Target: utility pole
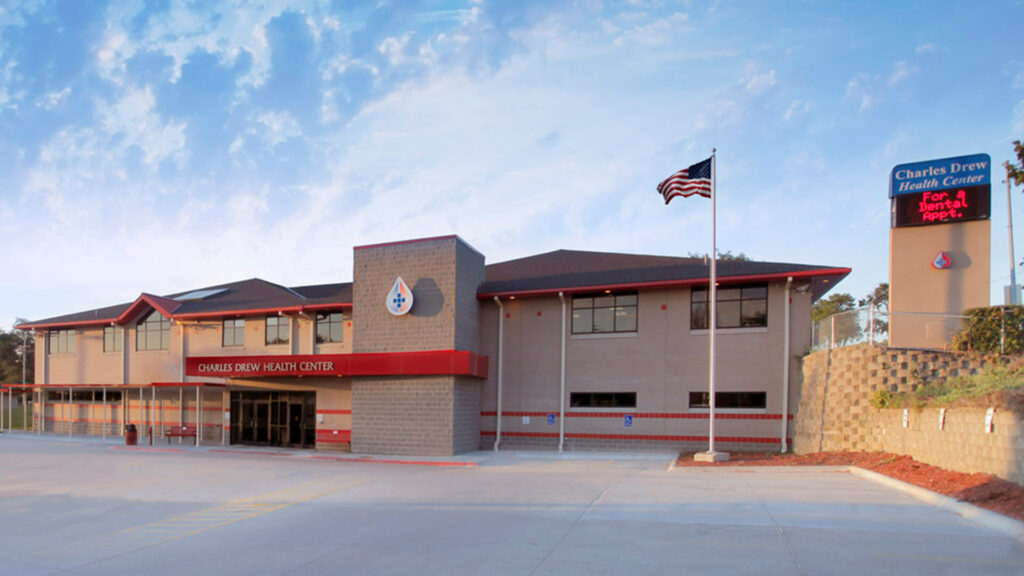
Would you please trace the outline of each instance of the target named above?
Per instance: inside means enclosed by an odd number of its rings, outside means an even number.
[[[1007,174],[1006,176],[1007,190],[1008,216],[1009,250],[1011,267],[1010,272],[1010,295],[1009,304],[1014,305],[1020,304],[1020,294],[1017,286],[1015,270],[1016,266],[1014,251],[1014,244],[1012,220],[1011,185],[1010,166],[1008,161],[1005,165]]]

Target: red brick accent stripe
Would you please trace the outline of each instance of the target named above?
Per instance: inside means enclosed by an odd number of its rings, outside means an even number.
[[[566,412],[566,418],[613,418],[620,419],[627,415],[631,415],[635,418],[666,419],[709,419],[708,413],[685,413],[633,412]],[[749,414],[725,413],[716,412],[716,419],[733,420],[782,420],[782,414],[767,414],[763,413]],[[558,415],[558,411],[548,412],[503,411],[503,417],[531,417],[546,418],[548,414]],[[481,417],[493,417],[497,415],[496,411],[481,411]],[[794,415],[789,413],[788,420],[794,420]]]
[[[316,432],[316,443],[351,443],[351,430],[319,429]]]
[[[345,410],[323,409],[317,409],[315,414],[332,415],[351,415],[353,411],[349,410]]]
[[[566,433],[565,437],[571,439],[634,440],[680,442],[708,442],[708,436],[660,435],[599,434]],[[742,443],[775,444],[779,442],[779,438],[716,436],[716,441]],[[558,433],[542,432],[527,432],[503,431],[501,435],[511,437],[538,438],[558,438]],[[481,436],[496,437],[496,431],[481,431]],[[787,443],[792,443],[792,439],[787,438]]]

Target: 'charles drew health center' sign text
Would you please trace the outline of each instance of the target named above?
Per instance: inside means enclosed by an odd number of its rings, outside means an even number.
[[[890,196],[892,208],[892,227],[918,226],[988,219],[990,214],[990,184],[991,158],[986,154],[965,156],[898,165],[892,169],[890,185]]]
[[[215,358],[187,358],[186,375],[195,376],[233,377],[300,376],[339,376],[341,368],[335,358],[329,358],[313,356],[304,357],[294,356],[281,357],[267,356],[240,358],[221,357]]]

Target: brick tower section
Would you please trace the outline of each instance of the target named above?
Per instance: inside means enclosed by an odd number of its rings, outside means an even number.
[[[354,251],[353,296],[353,353],[387,353],[441,350],[479,351],[479,304],[476,297],[478,287],[484,280],[484,257],[457,236],[358,247]],[[444,456],[479,449],[480,380],[469,376],[403,376],[399,377],[354,377],[352,384],[352,413],[351,446],[354,453]],[[393,316],[386,308],[387,296],[399,275],[413,291],[413,308],[404,316]]]

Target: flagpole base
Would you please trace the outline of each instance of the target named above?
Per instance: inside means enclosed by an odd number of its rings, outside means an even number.
[[[728,461],[729,459],[729,452],[709,451],[694,453],[694,461],[699,462],[707,462],[714,463]]]

